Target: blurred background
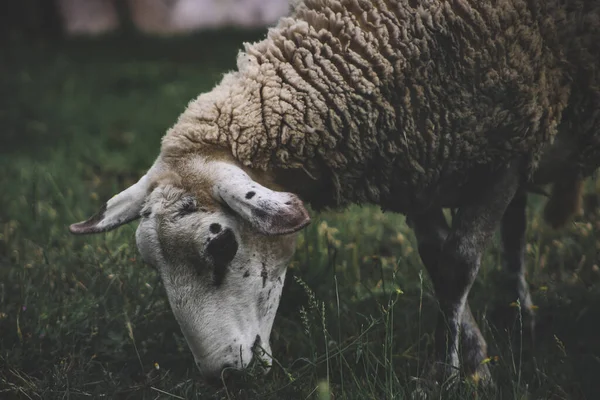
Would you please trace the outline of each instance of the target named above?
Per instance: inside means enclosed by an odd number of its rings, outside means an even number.
[[[192,98],[211,89],[234,64],[243,43],[264,39],[269,25],[288,12],[288,0],[3,0],[0,5],[0,399],[108,398],[249,399],[422,399],[427,389],[437,308],[434,294],[417,253],[414,238],[402,215],[385,214],[375,207],[354,207],[340,212],[312,213],[313,223],[300,234],[297,251],[289,269],[271,339],[275,364],[267,378],[249,370],[232,386],[217,388],[200,383],[194,362],[171,312],[157,272],[140,261],[135,242],[136,222],[106,234],[78,237],[69,234],[68,225],[94,214],[108,198],[138,180],[158,154],[161,138]],[[531,195],[527,236],[527,272],[538,319],[534,337],[525,329],[518,306],[508,294],[498,237],[489,247],[469,301],[490,347],[488,360],[497,386],[485,388],[472,376],[442,397],[461,399],[595,399],[600,391],[600,216],[597,209],[600,180],[589,179],[584,210],[572,224],[560,231],[551,230],[540,218],[545,198]]]
[[[85,35],[96,36],[115,32],[124,29],[133,28],[145,34],[154,35],[179,35],[209,28],[220,28],[229,26],[244,27],[261,27],[273,23],[288,12],[289,0],[15,0],[3,2],[2,25],[4,30],[43,34],[65,34],[70,36]]]

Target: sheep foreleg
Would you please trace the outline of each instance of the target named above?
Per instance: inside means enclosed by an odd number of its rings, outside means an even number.
[[[440,264],[440,257],[443,245],[450,230],[445,218],[441,209],[436,209],[429,213],[415,216],[410,219],[410,223],[415,232],[418,243],[419,253],[431,279],[435,286],[444,284],[439,279],[438,268]],[[472,314],[468,303],[466,303],[461,322],[461,334],[460,338],[463,366],[465,373],[486,382],[490,381],[491,377],[487,364],[482,364],[487,352],[487,345]]]
[[[474,184],[470,196],[470,201],[458,210],[441,251],[436,272],[436,278],[433,282],[441,313],[436,329],[436,357],[440,367],[437,378],[444,379],[456,376],[459,365],[459,348],[460,332],[469,291],[477,275],[484,249],[500,223],[506,210],[517,190],[520,182],[519,165],[515,163]]]

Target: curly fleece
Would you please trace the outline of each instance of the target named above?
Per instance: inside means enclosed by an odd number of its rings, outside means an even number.
[[[524,176],[534,168],[541,152],[565,126],[565,135],[577,135],[577,141],[589,154],[581,168],[595,168],[600,155],[597,133],[600,128],[600,78],[596,69],[600,62],[600,4],[591,1],[523,0],[472,1],[466,0],[307,0],[296,6],[290,17],[282,18],[262,42],[247,44],[238,57],[238,71],[227,74],[216,88],[193,101],[163,139],[162,156],[173,161],[191,154],[209,154],[217,147],[227,149],[240,163],[250,169],[271,171],[282,186],[295,191],[315,207],[342,206],[351,203],[374,203],[396,211],[408,212],[434,205],[449,206],[474,174],[508,164],[519,157],[528,160]]]

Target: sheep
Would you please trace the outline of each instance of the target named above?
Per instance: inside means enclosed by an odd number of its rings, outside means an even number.
[[[303,201],[317,210],[369,203],[409,216],[419,241],[422,259],[431,278],[441,312],[436,331],[435,376],[440,379],[457,376],[460,340],[469,355],[462,360],[463,370],[486,377],[485,343],[467,306],[467,296],[478,271],[482,252],[501,221],[520,221],[524,205],[522,190],[540,172],[552,171],[539,160],[554,158],[552,142],[572,144],[565,162],[576,158],[586,174],[598,167],[600,117],[598,102],[600,77],[596,73],[600,52],[600,7],[592,2],[547,0],[472,2],[465,0],[305,0],[296,3],[289,17],[282,18],[260,43],[248,44],[238,56],[238,69],[225,75],[220,83],[191,102],[162,140],[160,155],[142,179],[107,202],[96,215],[69,228],[75,234],[106,232],[141,216],[135,239],[143,259],[159,269],[174,313],[203,376],[218,375],[225,367],[244,368],[254,358],[270,363],[269,338],[288,259],[293,255],[296,233],[311,222]],[[442,207],[458,208],[451,227],[440,219]]]

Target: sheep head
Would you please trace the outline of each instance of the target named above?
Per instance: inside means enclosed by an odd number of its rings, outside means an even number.
[[[295,250],[296,233],[311,221],[302,202],[296,195],[272,190],[253,179],[240,167],[234,163],[197,156],[170,165],[161,159],[135,184],[109,200],[98,213],[86,221],[71,225],[70,230],[76,234],[96,233],[110,230],[141,217],[136,236],[138,249],[145,261],[159,270],[171,307],[202,374],[207,377],[217,377],[227,366],[236,369],[246,368],[252,359],[260,358],[265,366],[271,363],[269,339],[284,281],[287,265]]]

